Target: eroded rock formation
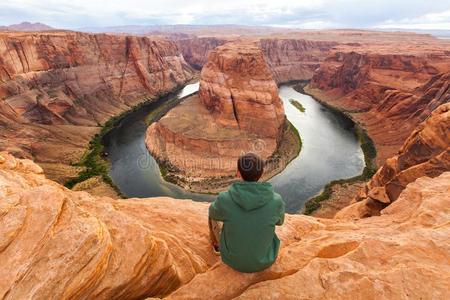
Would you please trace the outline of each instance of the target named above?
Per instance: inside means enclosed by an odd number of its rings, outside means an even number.
[[[73,192],[45,178],[41,168],[28,160],[19,160],[4,152],[0,156],[0,259],[2,266],[0,273],[0,298],[11,299],[31,298],[42,299],[59,299],[63,298],[82,299],[90,298],[103,299],[139,299],[148,296],[163,296],[189,281],[198,273],[203,272],[218,259],[209,252],[207,241],[206,214],[206,204],[188,204],[181,212],[178,208],[180,203],[173,199],[163,198],[147,200],[133,199],[119,201],[104,197],[94,197],[85,192]],[[189,222],[189,226],[174,226],[182,219]]]
[[[255,39],[246,39],[250,42],[260,45],[269,68],[272,72],[274,78],[277,83],[282,83],[295,80],[308,80],[312,78],[314,72],[331,52],[331,50],[339,43],[333,42],[313,41],[301,39],[287,38],[265,38]],[[187,62],[197,69],[201,69],[206,63],[208,59],[208,54],[217,47],[224,44],[228,41],[236,40],[236,38],[198,37],[183,38],[174,39]]]
[[[71,173],[77,172],[68,166],[78,161],[84,152],[91,137],[100,130],[98,126],[114,116],[142,102],[168,92],[185,83],[193,77],[193,71],[185,61],[173,42],[163,39],[152,39],[143,37],[119,36],[100,34],[95,35],[75,32],[50,32],[46,33],[0,33],[0,149],[7,150],[21,157],[32,158],[41,163],[47,174],[53,178],[62,181]]]
[[[308,80],[312,78],[315,71],[320,65],[321,62],[330,54],[333,47],[338,44],[334,42],[310,41],[302,39],[261,39],[260,44],[270,68],[274,75],[275,80],[280,83],[296,80]]]
[[[226,176],[233,180],[236,170],[236,161],[241,154],[249,151],[256,152],[266,160],[274,154],[281,139],[285,122],[283,105],[278,95],[277,86],[265,62],[261,49],[253,44],[230,43],[215,49],[210,53],[208,62],[204,67],[201,74],[200,89],[198,94],[184,101],[159,121],[151,125],[147,132],[146,144],[151,153],[161,162],[184,178],[191,178],[184,186],[190,188],[193,181]],[[210,185],[201,188],[211,188]]]
[[[450,169],[450,103],[447,99],[447,103],[442,105],[436,109],[428,119],[418,126],[408,138],[396,156],[387,159],[383,166],[382,166],[356,198],[356,203],[345,208],[337,214],[336,218],[355,218],[366,217],[379,214],[380,210],[396,200],[408,184],[423,176],[436,177]]]
[[[167,297],[171,299],[258,299],[270,297],[289,299],[359,298],[370,299],[381,298],[448,299],[450,295],[448,288],[450,250],[448,241],[450,214],[450,172],[446,172],[433,179],[425,177],[409,184],[400,194],[396,201],[381,211],[382,215],[353,221],[320,219],[297,215],[287,215],[285,225],[276,229],[281,241],[280,255],[275,264],[264,272],[252,274],[238,273],[221,263],[208,246],[207,223],[207,204],[164,198],[116,200],[105,197],[94,197],[85,192],[73,192],[45,178],[40,167],[28,160],[19,160],[4,152],[0,156],[0,297],[7,299],[35,298],[52,299],[68,298],[77,299],[136,299],[148,297]]]
[[[214,51],[209,55],[208,62],[202,69],[199,96],[203,104],[214,117],[216,121],[223,126],[242,130],[260,137],[266,137],[274,139],[280,139],[280,129],[284,122],[284,112],[283,105],[278,95],[278,88],[263,57],[262,53],[259,47],[249,44],[230,44]]]
[[[433,50],[426,49],[425,52],[415,52],[409,49],[400,54],[391,54],[392,49],[380,49],[380,53],[364,52],[338,52],[330,56],[320,67],[314,75],[310,84],[305,90],[324,101],[346,111],[367,130],[370,136],[374,141],[378,152],[376,164],[380,167],[387,158],[394,154],[417,125],[430,115],[431,111],[441,104],[449,101],[448,81],[449,77],[450,59],[445,48],[436,46]]]
[[[217,47],[226,43],[227,41],[226,39],[213,37],[193,37],[187,38],[174,39],[183,56],[188,63],[195,68],[200,70],[207,61],[209,53]]]

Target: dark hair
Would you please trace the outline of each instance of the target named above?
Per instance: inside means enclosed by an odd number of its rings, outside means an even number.
[[[254,182],[259,180],[263,173],[264,169],[264,161],[257,155],[253,153],[248,153],[239,157],[237,164],[240,173],[242,177],[245,181],[250,181]]]

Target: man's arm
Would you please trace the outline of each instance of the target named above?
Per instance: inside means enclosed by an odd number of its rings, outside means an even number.
[[[225,213],[224,209],[222,205],[223,200],[219,193],[219,195],[216,200],[212,203],[211,204],[209,208],[209,218],[220,221],[225,221]]]
[[[285,205],[283,200],[281,198],[280,200],[279,217],[279,221],[275,224],[279,226],[283,224],[284,223],[285,215]]]

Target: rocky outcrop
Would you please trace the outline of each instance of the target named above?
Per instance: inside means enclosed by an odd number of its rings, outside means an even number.
[[[426,176],[431,177],[436,177],[450,169],[450,102],[445,103],[438,107],[426,121],[419,125],[407,139],[397,155],[386,160],[384,164],[355,199],[356,203],[352,204],[341,211],[337,214],[336,218],[356,218],[366,217],[379,214],[381,209],[398,199],[403,190],[412,182],[418,178]]]
[[[175,181],[188,180],[183,186],[192,189],[192,183],[220,177],[235,178],[237,157],[248,151],[256,152],[266,160],[273,155],[282,137],[285,120],[283,105],[278,95],[277,86],[264,60],[261,50],[253,44],[230,43],[215,49],[209,56],[208,62],[204,67],[201,74],[200,89],[198,94],[184,101],[159,121],[151,125],[147,132],[146,143],[149,150],[159,161],[168,166],[173,173],[181,176]],[[207,190],[213,186],[200,187]]]
[[[450,213],[450,198],[449,194],[450,172],[446,172],[433,179],[425,177],[409,184],[401,193],[396,201],[381,211],[382,215],[353,221],[320,219],[297,215],[287,215],[285,224],[276,231],[282,242],[279,257],[272,267],[262,273],[244,274],[233,271],[214,256],[208,244],[207,221],[207,204],[164,198],[116,200],[105,197],[94,197],[85,192],[71,191],[45,178],[40,167],[28,160],[19,160],[4,152],[0,156],[0,259],[2,266],[0,273],[0,297],[7,299],[33,298],[42,299],[70,298],[75,299],[139,299],[147,297],[166,297],[170,299],[259,299],[267,297],[289,299],[405,298],[420,299],[448,299],[450,295],[448,289],[450,250],[448,246]]]
[[[190,38],[186,38],[174,39],[177,45],[186,61],[193,67],[200,70],[207,61],[209,53],[214,49],[219,46],[224,44],[228,41],[225,39],[213,37],[192,37]]]
[[[33,298],[40,299],[59,299],[63,298],[80,299],[140,299],[150,296],[164,296],[189,281],[198,273],[206,271],[218,259],[209,251],[208,242],[206,204],[186,204],[181,213],[177,199],[157,198],[149,200],[131,199],[124,201],[103,197],[94,197],[85,192],[73,192],[45,178],[41,168],[28,160],[19,160],[4,152],[0,156],[0,259],[2,266],[0,273],[0,297],[7,299]],[[189,222],[189,228],[175,225],[182,219]]]
[[[312,78],[315,71],[330,53],[333,48],[338,43],[334,42],[311,41],[300,39],[261,39],[260,44],[265,56],[267,62],[273,74],[276,81],[280,83],[296,80],[308,80]]]
[[[381,53],[338,52],[330,56],[320,67],[314,75],[306,91],[320,99],[347,112],[366,129],[374,142],[378,152],[376,163],[380,167],[387,158],[395,154],[405,140],[418,124],[430,115],[432,110],[449,99],[448,83],[449,73],[443,73],[450,69],[450,60],[444,48],[437,47],[434,52],[416,53],[409,50],[404,53],[394,54],[380,50]]]
[[[7,150],[21,157],[33,158],[44,166],[45,171],[53,178],[62,180],[70,173],[63,170],[73,163],[78,161],[85,150],[91,137],[99,131],[98,127],[110,118],[146,100],[152,99],[170,91],[191,79],[193,75],[193,71],[184,60],[174,43],[165,39],[99,34],[95,35],[75,32],[50,32],[33,34],[27,33],[9,33],[0,34],[0,124],[3,128],[0,132],[0,149]]]
[[[208,62],[202,70],[201,77],[199,95],[201,101],[218,123],[226,127],[238,129],[255,135],[259,137],[265,137],[276,139],[280,138],[280,129],[284,122],[284,112],[283,105],[278,95],[278,88],[263,57],[261,50],[256,46],[248,44],[230,44],[213,51],[208,58]]]

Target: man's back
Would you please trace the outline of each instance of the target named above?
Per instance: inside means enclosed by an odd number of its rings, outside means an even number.
[[[258,272],[272,265],[277,256],[280,242],[275,233],[275,226],[283,224],[284,218],[284,204],[280,196],[274,192],[270,183],[249,182],[243,182],[233,184],[227,192],[220,193],[217,200],[210,206],[209,213],[210,218],[224,222],[221,236],[220,247],[221,256],[224,263],[241,272]]]

